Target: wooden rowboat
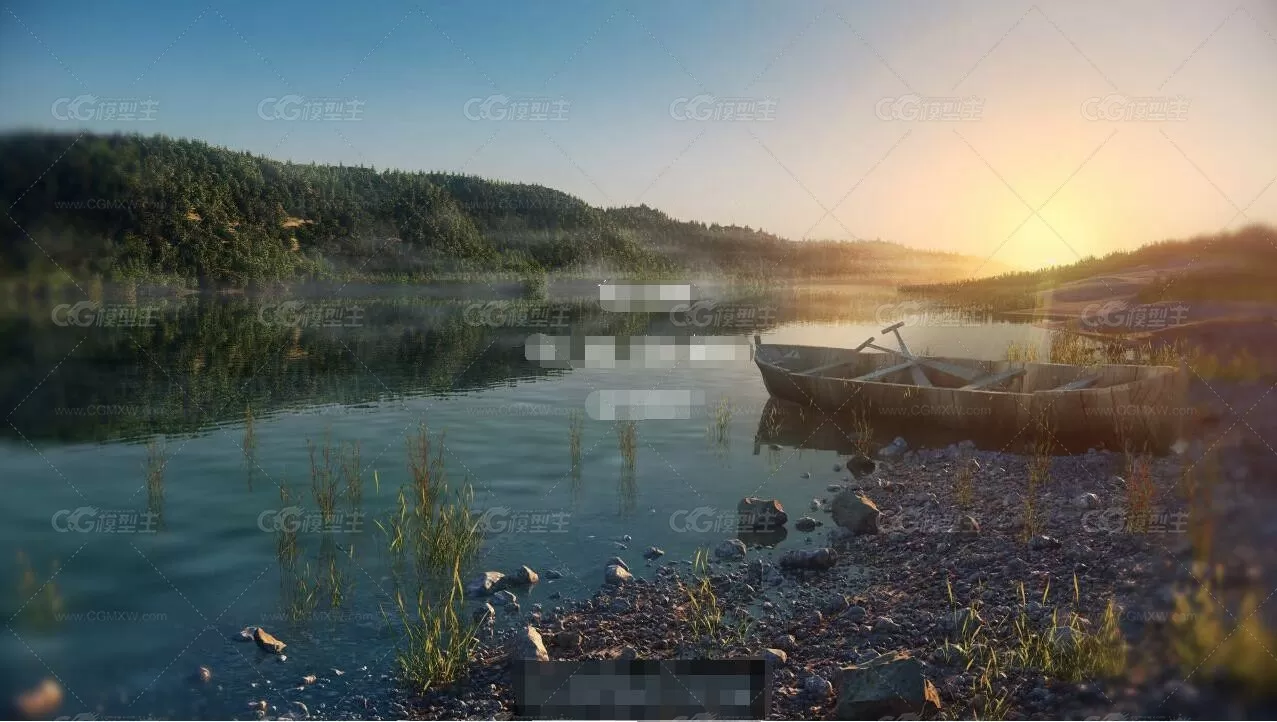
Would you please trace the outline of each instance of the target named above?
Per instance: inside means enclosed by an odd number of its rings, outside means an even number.
[[[1109,364],[1091,366],[914,356],[900,337],[897,324],[882,331],[895,334],[900,349],[895,350],[876,345],[873,338],[852,349],[762,343],[755,335],[755,360],[769,394],[774,398],[819,409],[829,415],[853,414],[960,430],[968,429],[1008,437],[1043,438],[1063,447],[1162,448],[1176,441],[1189,410],[1183,405],[1188,375],[1183,367]]]

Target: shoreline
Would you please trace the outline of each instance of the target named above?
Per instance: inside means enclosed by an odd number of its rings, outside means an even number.
[[[686,559],[644,564],[634,552],[621,552],[636,578],[620,585],[604,584],[605,558],[599,558],[596,594],[586,599],[514,614],[497,611],[496,630],[482,635],[467,679],[412,699],[407,708],[419,718],[510,718],[515,703],[508,659],[528,653],[525,625],[538,630],[550,660],[757,658],[782,650],[786,660],[773,663],[770,718],[836,718],[844,669],[903,652],[922,663],[925,676],[938,692],[942,708],[923,717],[960,718],[1003,716],[1009,719],[1244,718],[1277,711],[1272,693],[1247,698],[1208,665],[1189,670],[1174,658],[1173,647],[1200,614],[1240,620],[1231,609],[1243,590],[1267,591],[1256,535],[1277,534],[1272,524],[1250,532],[1239,522],[1216,534],[1214,559],[1227,561],[1213,571],[1193,561],[1198,540],[1183,523],[1193,506],[1183,493],[1184,468],[1195,464],[1210,442],[1199,439],[1181,454],[1150,459],[1147,473],[1154,486],[1147,530],[1131,533],[1111,520],[1130,511],[1123,455],[1105,451],[1050,458],[1049,475],[1034,500],[1038,530],[1025,534],[1025,483],[1032,456],[962,447],[913,451],[865,476],[836,486],[869,496],[881,511],[878,533],[852,535],[835,524],[826,510],[810,513],[822,526],[803,533],[802,550],[832,548],[837,560],[830,569],[782,569],[781,551],[751,546],[743,557],[713,559],[702,578]],[[1049,669],[1004,665],[987,677],[987,662],[1027,639],[1048,640],[1071,624],[1083,640],[1100,639],[1107,624],[1121,634],[1121,672],[1091,675],[1081,667]],[[1245,510],[1263,515],[1254,484],[1247,444],[1224,441],[1211,516]],[[688,596],[704,578],[725,615],[719,633],[695,632]],[[1177,610],[1177,591],[1191,595],[1207,581],[1223,609]],[[973,497],[964,503],[955,496],[955,470],[974,461]],[[971,649],[971,630],[957,628],[958,620],[980,619],[981,642],[996,652],[990,659]],[[1262,616],[1271,629],[1277,610],[1265,608]],[[1239,383],[1227,390],[1236,395],[1254,394]],[[466,615],[489,600],[467,600]],[[790,528],[807,510],[789,510]]]

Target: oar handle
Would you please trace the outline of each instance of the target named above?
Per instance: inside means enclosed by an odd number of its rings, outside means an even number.
[[[873,343],[875,337],[870,337],[852,351],[858,352],[862,350]]]
[[[885,334],[894,332],[903,326],[905,322],[902,321],[895,324],[882,329],[881,333]]]

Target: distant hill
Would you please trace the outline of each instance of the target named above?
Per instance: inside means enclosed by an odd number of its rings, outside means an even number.
[[[991,307],[996,311],[1051,312],[1066,316],[1087,304],[1117,299],[1137,303],[1174,302],[1277,302],[1277,229],[1257,223],[1232,232],[1155,242],[1130,251],[1117,252],[1101,257],[1090,257],[1070,265],[946,283],[902,285],[899,290],[907,294],[943,300],[946,304]]]
[[[723,273],[777,280],[787,278],[861,280],[895,283],[966,278],[984,266],[981,259],[912,249],[884,242],[794,242],[751,228],[676,220],[648,206],[600,209],[563,192],[533,184],[499,182],[464,175],[282,162],[193,140],[157,136],[18,132],[0,135],[0,199],[14,222],[5,222],[0,240],[0,277],[52,274],[60,269],[77,276],[209,286],[245,287],[250,283],[325,278],[375,280],[424,280],[450,273],[540,274],[548,271],[656,275]]]

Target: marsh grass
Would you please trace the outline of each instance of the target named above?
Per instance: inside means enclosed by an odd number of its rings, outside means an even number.
[[[423,591],[419,593],[415,603],[406,602],[401,593],[396,594],[396,609],[404,628],[405,641],[396,657],[403,679],[421,691],[456,681],[466,670],[476,643],[477,625],[465,621],[463,616],[464,594],[460,573],[460,560],[454,560],[451,570],[451,578],[445,593],[432,598]]]
[[[406,493],[401,492],[397,528],[393,520],[390,528],[398,532],[401,545],[404,541],[411,544],[419,572],[444,573],[457,564],[464,565],[472,559],[482,542],[482,535],[471,509],[474,491],[467,482],[454,490],[448,480],[444,462],[444,441],[441,433],[438,442],[438,450],[432,454],[432,441],[426,426],[422,425],[407,441],[410,482]]]
[[[361,451],[360,442],[356,440],[348,445],[344,445],[339,459],[345,484],[346,495],[351,504],[357,507],[362,503],[363,487],[363,471],[361,463]]]
[[[1012,341],[1008,345],[1005,355],[1006,360],[1010,362],[1017,362],[1021,363],[1038,362],[1039,354],[1038,346],[1025,342]]]
[[[974,501],[974,464],[971,458],[964,454],[958,460],[954,478],[954,494],[959,507],[963,509],[969,509]]]
[[[245,456],[251,459],[255,453],[257,442],[255,432],[255,421],[251,406],[246,404],[245,411],[245,422],[242,447],[243,452]]]
[[[582,443],[584,424],[584,413],[579,409],[572,409],[568,415],[569,429],[569,446],[571,465],[571,469],[574,479],[579,479],[582,456]]]
[[[867,456],[872,458],[874,452],[873,445],[873,429],[868,417],[868,413],[864,411],[854,411],[850,417],[852,444],[855,453]]]
[[[685,618],[695,636],[703,639],[717,637],[723,625],[724,614],[709,577],[709,555],[708,550],[701,548],[694,553],[692,568],[692,578],[687,584],[678,579],[678,585],[682,594],[685,598],[684,610]]]
[[[293,524],[279,524],[276,530],[276,543],[277,557],[281,566],[295,563],[299,555],[298,530]],[[279,486],[281,509],[286,509],[293,505],[293,498],[286,479],[282,479]]]
[[[711,440],[720,446],[727,446],[730,441],[730,428],[733,416],[733,408],[729,400],[725,398],[720,400],[714,408],[712,418],[707,433]]]
[[[166,446],[163,442],[153,438],[148,441],[146,449],[146,458],[144,466],[148,513],[152,515],[158,527],[162,527],[164,506],[164,491],[165,471],[168,461]]]
[[[942,649],[952,659],[963,661],[974,680],[972,687],[972,713],[979,719],[1003,719],[1010,710],[1010,694],[1001,682],[1010,671],[1027,671],[1041,674],[1049,678],[1075,682],[1118,676],[1127,669],[1128,646],[1120,631],[1118,610],[1114,599],[1108,601],[1098,622],[1092,624],[1082,616],[1080,590],[1076,576],[1073,581],[1072,609],[1062,616],[1058,607],[1043,621],[1033,622],[1024,584],[1018,584],[1019,608],[1005,618],[991,622],[980,621],[981,604],[977,601],[970,603],[964,626],[955,630]],[[960,611],[950,584],[948,591],[952,614]],[[1051,590],[1048,584],[1041,597],[1041,605],[1049,604]]]
[[[1241,598],[1236,615],[1225,609],[1226,600],[1209,579],[1199,584],[1194,591],[1181,593],[1176,596],[1171,623],[1171,647],[1177,661],[1186,674],[1225,680],[1245,694],[1257,696],[1271,693],[1277,685],[1277,662],[1271,650],[1277,649],[1277,634],[1268,628],[1260,616],[1261,597],[1253,590],[1246,592]],[[1222,570],[1216,570],[1216,580],[1222,575]]]
[[[20,549],[16,554],[16,562],[19,574],[17,589],[16,609],[21,610],[11,622],[16,620],[19,615],[25,618],[36,628],[47,629],[59,623],[65,610],[65,604],[56,581],[60,566],[56,561],[51,563],[49,574],[41,580],[27,554]]]
[[[632,420],[617,421],[616,431],[618,446],[625,468],[633,470],[636,466],[637,452],[637,423]]]
[[[1129,451],[1126,454],[1126,481],[1125,508],[1126,528],[1129,533],[1147,534],[1152,521],[1153,505],[1156,489],[1152,473],[1151,457],[1146,454],[1136,454]]]

